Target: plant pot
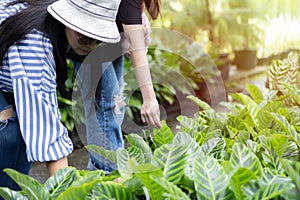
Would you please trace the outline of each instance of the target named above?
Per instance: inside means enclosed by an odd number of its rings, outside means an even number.
[[[234,52],[235,56],[234,59],[234,63],[237,67],[239,69],[246,69],[244,70],[253,69],[257,64],[257,50],[255,49],[247,49],[243,50],[235,50]]]
[[[217,62],[217,67],[221,74],[221,76],[223,80],[227,80],[229,77],[230,67],[232,62],[229,58],[229,54],[225,53],[223,54],[221,54],[218,58],[216,64]]]

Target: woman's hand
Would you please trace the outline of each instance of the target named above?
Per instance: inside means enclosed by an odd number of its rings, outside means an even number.
[[[160,122],[160,114],[159,105],[156,99],[157,98],[154,98],[150,99],[144,100],[141,111],[141,116],[143,123],[144,123],[155,126],[157,128],[161,128],[162,126]]]

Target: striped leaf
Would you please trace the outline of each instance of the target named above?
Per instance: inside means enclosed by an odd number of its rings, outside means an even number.
[[[184,173],[184,170],[187,164],[187,151],[188,147],[186,144],[182,145],[175,145],[173,144],[169,152],[166,156],[167,157],[165,167],[163,171],[164,177],[171,182],[175,183],[175,184],[179,182]]]
[[[270,116],[270,113],[263,110],[262,110],[258,113],[257,118],[258,122],[258,126],[257,126],[259,130],[265,129],[271,127],[272,122],[273,120],[272,121],[272,116]]]
[[[246,84],[246,88],[249,93],[254,100],[257,104],[260,104],[264,99],[263,95],[261,91],[256,85],[252,84]]]
[[[50,195],[43,187],[43,185],[36,180],[27,175],[20,173],[17,171],[13,169],[7,169],[9,168],[3,170],[21,187],[24,192],[25,195],[28,196],[29,199],[34,200],[47,199],[51,196]]]
[[[3,198],[6,200],[27,200],[29,199],[25,196],[20,193],[22,192],[17,192],[12,190],[8,188],[0,187],[0,198],[2,195],[2,199]]]
[[[154,139],[154,141],[158,144],[158,148],[160,145],[169,144],[173,141],[173,139],[174,137],[172,131],[164,121],[162,121],[162,128],[160,129],[153,129]]]
[[[119,183],[111,182],[103,182],[95,184],[93,188],[89,194],[85,199],[89,200],[100,199],[120,199],[129,200],[133,199],[133,196],[129,190],[120,184]]]
[[[220,137],[215,137],[211,139],[204,143],[201,147],[202,152],[206,155],[216,156],[217,157],[216,155],[220,154],[224,148],[225,148],[226,144],[224,139]]]
[[[285,152],[282,156],[282,158],[284,158],[292,160],[298,159],[298,153],[299,149],[295,142],[291,141],[290,140],[287,148]]]
[[[230,161],[231,166],[236,169],[243,168],[247,168],[251,170],[259,177],[262,175],[262,167],[260,162],[256,155],[249,149],[243,144],[239,143],[235,143],[232,148],[232,153],[229,161]]]
[[[84,183],[80,184],[82,185],[77,185],[71,186],[63,192],[59,194],[59,196],[55,199],[58,200],[81,200],[86,198],[87,196],[91,191],[95,184],[96,184],[102,181],[99,180],[93,180],[95,181],[91,181]]]
[[[172,144],[165,144],[167,145],[163,145],[155,150],[154,153],[154,160],[157,165],[163,169],[165,166],[167,160],[167,156],[169,153],[172,147]]]
[[[116,152],[111,150],[107,150],[102,147],[95,145],[86,145],[85,148],[89,151],[91,151],[102,156],[107,159],[113,162],[114,163],[118,162],[116,160]]]
[[[68,167],[68,168],[61,169],[59,170],[45,182],[44,187],[45,191],[49,192],[49,193],[54,200],[57,196],[68,188],[76,178],[76,169],[72,167]]]
[[[253,101],[249,96],[242,94],[237,94],[240,96],[241,100],[245,106],[246,108],[249,112],[250,116],[252,120],[255,124],[256,125],[258,125],[257,115],[260,110],[261,110],[258,104]]]
[[[299,145],[300,145],[300,134],[298,134],[293,125],[291,125],[285,117],[286,116],[284,116],[280,114],[275,113],[271,113],[271,115],[276,122],[281,128],[284,131],[288,134],[292,136],[295,142]]]
[[[145,158],[145,162],[151,162],[152,158],[152,151],[148,144],[146,143],[142,137],[136,134],[128,134],[130,135],[126,135],[126,138],[131,145],[141,149],[143,153]]]
[[[191,180],[194,180],[194,162],[195,158],[201,155],[205,156],[204,155],[203,152],[202,152],[200,147],[196,141],[189,135],[188,134],[179,132],[180,133],[177,133],[173,143],[173,145],[177,145],[186,144],[188,147],[186,154],[187,154],[187,164],[184,170],[184,174]]]
[[[300,173],[299,175],[300,169],[300,163],[296,161],[286,160],[288,159],[283,159],[281,163],[282,163],[283,167],[284,168],[286,172],[293,181],[298,189],[299,191],[300,189]]]
[[[150,179],[154,181],[166,190],[166,193],[164,193],[165,196],[170,197],[172,198],[170,199],[183,200],[189,200],[190,198],[178,187],[173,183],[169,181],[163,177],[161,177],[152,175],[151,174]],[[165,197],[164,199],[166,199]]]
[[[281,195],[286,191],[293,189],[294,185],[292,184],[290,179],[286,177],[278,176],[276,176],[272,178],[267,185],[265,185],[261,186],[257,192],[256,192],[252,198],[253,200],[272,199],[273,199],[280,196]]]
[[[190,96],[192,95],[186,97],[191,100],[198,105],[201,109],[206,110],[212,110],[211,106],[204,101],[203,101],[198,98],[194,96]]]
[[[141,149],[138,148],[134,146],[131,146],[126,149],[130,158],[134,158],[139,164],[145,163],[145,160],[144,155]]]
[[[267,139],[271,144],[272,148],[274,149],[278,156],[282,156],[286,150],[289,144],[289,139],[286,135],[280,134],[272,134],[268,136],[267,135]]]
[[[133,174],[133,171],[129,165],[128,163],[130,159],[128,152],[124,149],[118,149],[117,152],[117,168],[119,172],[122,176],[128,178],[126,177],[131,176],[132,172]]]
[[[77,179],[73,181],[72,186],[79,186],[88,182],[94,181],[97,180],[102,180],[102,178],[106,177],[103,170],[77,170]]]
[[[195,173],[194,171],[195,178],[194,180],[195,184],[195,188],[198,200],[199,199],[207,199],[212,200],[217,199],[219,195],[223,195],[229,183],[228,177],[225,172],[225,171],[221,165],[219,164],[217,160],[209,156],[205,156],[207,157],[199,157],[195,159]]]
[[[246,168],[239,168],[233,175],[230,180],[230,185],[236,199],[241,200],[245,198],[245,194],[243,190],[243,185],[247,183],[251,180],[257,179],[256,178],[255,173]]]
[[[156,200],[163,199],[162,196],[165,190],[164,189],[164,188],[157,183],[152,179],[149,177],[152,175],[156,176],[163,177],[163,174],[161,170],[157,167],[153,166],[149,164],[143,164],[145,165],[140,165],[134,168],[135,174],[135,176],[139,178],[144,186],[146,187],[149,194],[151,198]]]
[[[269,141],[266,136],[260,134],[259,139],[261,147],[261,156],[264,162],[265,166],[269,167],[270,169],[277,170],[277,171],[281,170],[281,166],[278,155],[275,152],[272,147],[272,145]]]

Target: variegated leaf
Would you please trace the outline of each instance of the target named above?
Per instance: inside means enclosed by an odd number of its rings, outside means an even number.
[[[100,199],[120,199],[129,200],[133,199],[133,196],[129,190],[120,184],[119,183],[111,182],[102,182],[94,185],[93,189],[91,191],[85,199],[89,200]]]
[[[228,176],[226,175],[225,171],[221,165],[219,164],[217,160],[209,156],[205,156],[207,157],[199,157],[195,159],[195,170],[194,175],[195,189],[197,194],[197,198],[200,199],[205,199],[214,200],[218,198],[218,196],[223,194],[228,186],[229,182]]]
[[[34,200],[47,199],[51,196],[50,195],[43,187],[43,185],[36,180],[27,175],[21,173],[13,169],[7,169],[9,168],[3,170],[22,188],[22,189],[25,195],[28,196],[29,199]]]
[[[188,196],[177,186],[173,183],[169,181],[163,177],[162,177],[151,175],[150,178],[166,190],[167,194],[164,193],[164,195],[169,196],[171,196],[172,199],[185,200],[189,200]]]
[[[77,178],[76,175],[76,169],[72,167],[68,167],[68,168],[61,169],[59,170],[45,182],[44,187],[44,188],[51,196],[54,199],[61,193],[67,189],[73,182]]]
[[[249,169],[245,168],[239,168],[233,175],[230,180],[230,185],[236,199],[244,199],[246,195],[245,194],[243,190],[243,185],[247,183],[251,180],[255,180],[256,178],[256,176],[254,172]]]
[[[141,149],[143,151],[145,159],[145,162],[151,162],[152,158],[152,151],[148,144],[144,141],[142,137],[136,134],[128,134],[130,135],[126,135],[126,138],[131,145]]]
[[[231,164],[233,168],[237,169],[241,167],[243,168],[247,168],[255,172],[256,176],[260,177],[262,174],[262,167],[260,162],[256,155],[249,149],[243,144],[239,143],[235,143],[232,148],[232,153],[230,159],[230,164]]]

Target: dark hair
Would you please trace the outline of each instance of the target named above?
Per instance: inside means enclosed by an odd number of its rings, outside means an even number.
[[[19,3],[27,3],[28,7],[24,9],[12,16],[3,21],[0,25],[0,63],[3,63],[4,56],[8,49],[13,43],[18,41],[22,39],[25,35],[29,33],[34,29],[38,30],[45,34],[45,36],[49,38],[51,42],[53,47],[53,51],[56,67],[57,85],[60,92],[62,96],[69,97],[70,94],[67,93],[65,89],[65,81],[67,78],[67,73],[66,52],[68,44],[67,39],[65,33],[65,26],[61,23],[52,17],[47,11],[47,7],[58,0],[17,0],[7,5],[8,6]]]
[[[144,0],[145,5],[149,14],[153,20],[157,19],[157,18],[160,13],[160,7],[161,3],[160,0]]]

